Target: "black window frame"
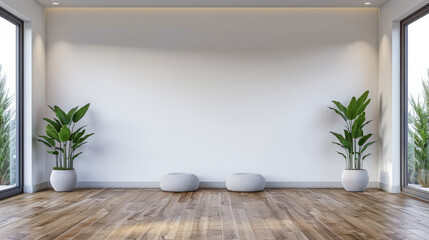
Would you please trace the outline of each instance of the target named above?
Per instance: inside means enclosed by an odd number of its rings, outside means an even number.
[[[407,182],[406,180],[407,176],[408,160],[408,47],[408,35],[407,26],[416,21],[429,14],[429,4],[428,4],[413,13],[404,19],[400,23],[400,33],[401,37],[400,42],[400,77],[401,75],[400,84],[400,131],[400,140],[401,148],[400,146],[401,170],[401,191],[406,194],[425,199],[425,200],[429,200],[429,192],[427,191],[421,190],[407,186]]]
[[[24,179],[24,147],[23,143],[24,135],[24,21],[10,12],[5,9],[0,7],[0,17],[1,17],[14,24],[18,27],[17,54],[17,86],[16,90],[17,110],[17,134],[16,132],[17,140],[17,157],[19,166],[18,173],[18,179],[19,183],[18,186],[0,191],[0,199],[2,199],[23,193]]]

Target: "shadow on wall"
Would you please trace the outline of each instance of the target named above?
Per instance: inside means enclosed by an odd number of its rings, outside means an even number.
[[[379,181],[380,182],[386,184],[391,185],[390,182],[390,176],[389,172],[381,170],[379,174],[380,174]]]
[[[215,9],[206,9],[198,11],[190,9],[175,10],[169,9],[106,9],[102,11],[94,9],[65,10],[59,9],[48,10],[48,26],[60,25],[62,29],[57,35],[64,37],[58,41],[70,41],[78,45],[114,46],[152,50],[160,50],[166,52],[198,52],[222,54],[240,53],[247,55],[255,55],[259,58],[268,53],[271,58],[275,54],[281,55],[285,53],[293,55],[295,51],[322,49],[326,47],[339,46],[357,41],[365,41],[366,39],[359,35],[359,31],[354,31],[361,26],[353,21],[349,21],[346,27],[339,27],[338,22],[343,21],[345,16],[357,10],[345,10],[327,9],[318,11],[302,9],[298,11],[287,10]],[[344,32],[340,37],[333,37],[326,33],[334,30]],[[315,22],[314,17],[319,14],[322,16],[326,14],[331,14],[329,18],[319,16]],[[89,16],[91,16],[91,24],[84,23]],[[49,21],[50,16],[56,19],[55,24]],[[135,22],[140,23],[132,25],[133,30],[128,22]],[[67,11],[60,17],[56,17],[57,14],[61,15],[63,11]],[[106,23],[105,18],[114,19]],[[317,46],[313,43],[317,35]],[[360,21],[363,19],[355,14]],[[280,21],[282,24],[272,24]],[[295,25],[299,21],[299,28]]]
[[[379,123],[378,128],[379,126],[379,136],[378,153],[379,157],[378,160],[379,170],[379,182],[385,183],[390,185],[390,175],[388,171],[388,164],[387,159],[384,158],[389,156],[388,155],[389,146],[383,138],[386,134],[387,129],[388,129],[385,123],[384,124],[386,117],[388,107],[384,103],[383,98],[383,94],[380,94],[379,101]]]

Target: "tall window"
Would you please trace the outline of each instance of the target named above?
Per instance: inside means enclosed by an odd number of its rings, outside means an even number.
[[[22,96],[23,84],[23,21],[0,7],[0,199],[21,193],[23,184],[22,135],[23,131],[22,126],[23,94]]]
[[[429,198],[429,5],[414,13],[410,16],[401,22],[401,103],[401,123],[402,128],[401,133],[402,145],[401,149],[402,167],[402,190],[411,194],[417,195],[425,198]]]

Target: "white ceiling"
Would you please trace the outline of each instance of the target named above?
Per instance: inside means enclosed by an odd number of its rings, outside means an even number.
[[[367,2],[372,2],[371,7],[379,7],[389,0],[36,0],[42,5],[46,7],[367,7],[362,3]],[[61,4],[57,6],[52,5],[52,2],[57,2]]]

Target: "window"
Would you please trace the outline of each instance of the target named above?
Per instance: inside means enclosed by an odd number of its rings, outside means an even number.
[[[410,194],[429,199],[429,4],[411,15],[401,22],[401,135],[402,183],[402,191]]]
[[[23,189],[23,147],[22,143],[23,135],[23,21],[0,7],[0,199],[21,193]]]

